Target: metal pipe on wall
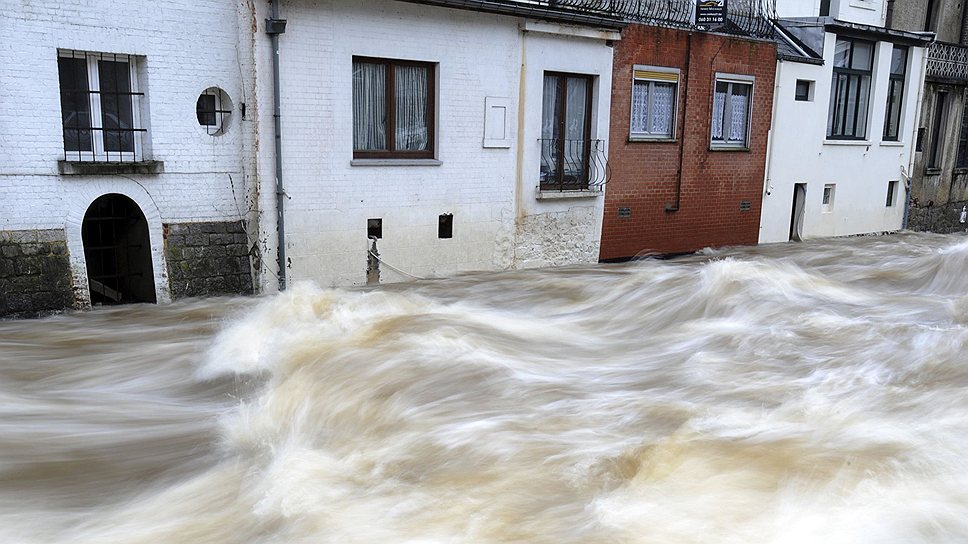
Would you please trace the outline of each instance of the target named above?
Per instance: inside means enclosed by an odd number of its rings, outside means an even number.
[[[281,116],[280,54],[279,35],[285,32],[286,20],[279,17],[279,4],[282,0],[270,0],[271,6],[271,16],[266,21],[266,33],[270,35],[272,54],[273,88],[274,143],[276,192],[277,238],[277,254],[279,291],[286,290],[286,270],[287,266],[285,232],[285,202],[286,194],[284,189],[282,163]]]

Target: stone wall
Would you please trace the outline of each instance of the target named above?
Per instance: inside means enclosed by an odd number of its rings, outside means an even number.
[[[968,200],[922,207],[913,204],[909,211],[908,227],[910,230],[943,233],[964,232],[968,227],[968,223],[964,224],[960,223],[961,210],[964,206],[968,206]]]
[[[240,221],[226,222],[175,223],[165,225],[165,252],[168,269],[169,282],[172,299],[189,297],[237,294],[253,294],[253,288],[249,254],[249,245],[244,224]]]
[[[0,231],[0,317],[27,317],[76,307],[72,289],[71,272],[64,230],[24,230]]]

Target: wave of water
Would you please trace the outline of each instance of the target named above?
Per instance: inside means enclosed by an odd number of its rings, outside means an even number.
[[[119,308],[0,324],[0,542],[422,543],[483,542],[588,543],[964,543],[968,536],[968,321],[968,242],[963,236],[903,235],[719,250],[671,261],[473,275],[365,290],[324,290],[305,283],[280,296]]]

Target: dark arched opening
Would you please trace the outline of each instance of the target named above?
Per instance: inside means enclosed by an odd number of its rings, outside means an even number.
[[[118,304],[140,302],[156,302],[147,220],[137,204],[128,197],[118,194],[106,194],[96,199],[86,211],[82,227],[82,235],[92,304]]]

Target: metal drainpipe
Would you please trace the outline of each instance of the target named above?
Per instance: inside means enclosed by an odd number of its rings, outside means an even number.
[[[905,186],[905,198],[904,209],[902,219],[902,230],[907,230],[908,226],[910,210],[914,168],[917,153],[916,149],[917,135],[920,123],[912,123],[911,134],[911,150],[906,171],[901,164],[901,172],[906,181]],[[915,105],[915,117],[920,118],[923,105],[928,58],[930,43],[925,48],[922,60],[918,91]]]
[[[286,290],[286,269],[285,214],[284,204],[286,196],[284,189],[282,169],[281,113],[280,70],[280,58],[279,35],[285,32],[286,20],[279,17],[279,5],[282,0],[270,0],[271,6],[271,17],[265,20],[266,32],[270,36],[272,52],[273,84],[273,99],[275,171],[276,185],[276,205],[278,242],[277,255],[279,290]]]
[[[666,203],[665,212],[676,212],[680,209],[682,186],[682,177],[683,155],[685,144],[685,127],[687,120],[687,112],[689,97],[688,92],[688,88],[690,76],[691,50],[693,32],[687,33],[687,56],[685,66],[685,77],[683,93],[683,119],[680,144],[679,143],[678,164],[676,183],[675,203]]]

